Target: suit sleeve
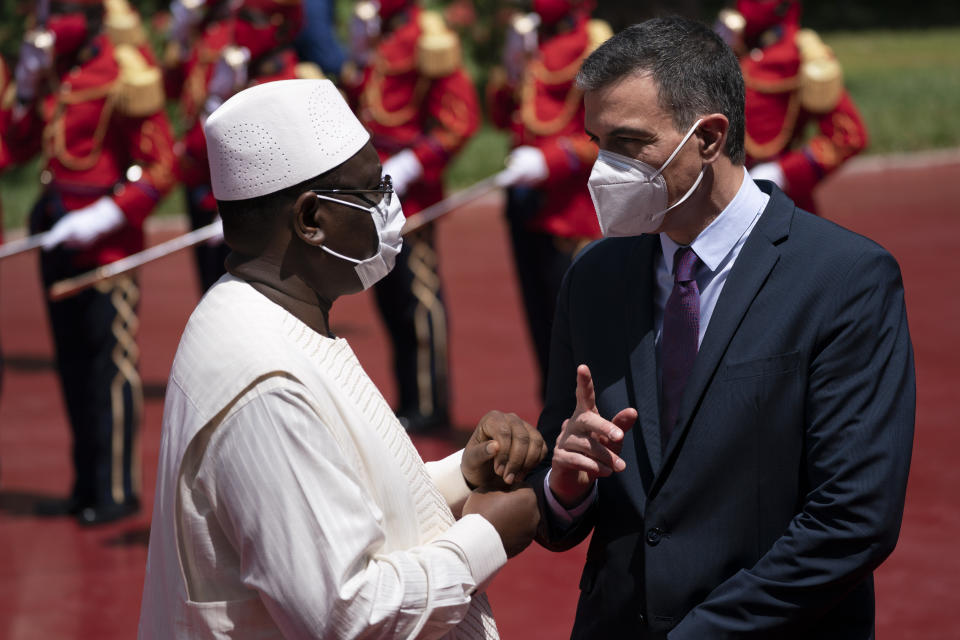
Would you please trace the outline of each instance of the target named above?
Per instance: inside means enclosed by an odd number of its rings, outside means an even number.
[[[358,469],[360,458],[320,417],[302,389],[291,382],[253,393],[218,429],[220,439],[210,444],[198,480],[198,490],[205,495],[240,562],[240,581],[256,592],[286,638],[439,638],[464,618],[473,596],[507,562],[497,531],[481,516],[470,514],[427,543],[403,549],[385,549],[384,515]]]
[[[575,277],[575,264],[567,273],[563,281],[557,302],[552,333],[548,375],[547,379],[545,404],[538,423],[538,428],[548,446],[548,452],[538,469],[527,479],[537,495],[541,517],[536,539],[539,544],[552,551],[564,551],[572,548],[584,540],[593,528],[595,520],[595,506],[589,509],[570,526],[563,526],[554,515],[545,495],[544,478],[549,470],[556,441],[564,421],[572,415],[576,405],[576,369],[580,363],[575,361],[572,342],[573,329],[571,325],[570,302],[570,281]]]
[[[788,195],[795,193],[810,193],[817,183],[867,146],[868,138],[866,127],[848,92],[844,91],[838,104],[829,112],[816,116],[818,131],[803,147],[789,152],[779,160],[786,179]]]
[[[779,539],[753,567],[741,570],[717,587],[675,627],[668,637],[672,640],[744,637],[748,634],[773,635],[787,627],[815,619],[862,581],[892,552],[899,534],[911,453],[915,410],[914,366],[900,271],[892,257],[878,248],[861,255],[834,297],[835,304],[826,316],[809,366],[803,474],[808,491],[800,510]]]

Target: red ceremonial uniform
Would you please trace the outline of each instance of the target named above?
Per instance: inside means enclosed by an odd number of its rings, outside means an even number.
[[[267,0],[246,0],[235,15],[225,20],[214,22],[207,26],[181,72],[184,79],[182,92],[171,96],[180,95],[187,128],[183,138],[177,145],[177,176],[189,187],[210,184],[210,177],[202,122],[207,114],[202,113],[208,94],[208,88],[216,64],[225,47],[232,44],[249,48],[250,56],[247,71],[249,79],[248,86],[271,81],[296,78],[297,56],[291,44],[302,21],[302,3],[297,0],[274,2]],[[269,25],[262,29],[245,28],[252,22],[259,22],[261,17]],[[202,206],[211,210],[216,208],[211,192]],[[169,75],[168,85],[176,82],[178,73]],[[257,18],[250,16],[255,11]]]
[[[750,6],[764,3],[741,1],[738,6],[747,18],[746,47],[740,58],[746,88],[745,105],[746,130],[745,141],[748,168],[766,162],[778,162],[785,179],[784,190],[801,208],[816,212],[813,196],[814,188],[823,178],[866,147],[868,140],[865,124],[838,76],[833,81],[838,84],[825,99],[812,106],[804,98],[804,56],[800,44],[805,33],[799,29],[799,3],[783,3],[790,5],[778,22],[754,34],[749,27],[753,18]],[[821,43],[818,48],[822,54],[832,57],[832,53]],[[810,137],[807,131],[810,126],[816,126],[817,132]],[[833,61],[835,72],[839,75],[839,66]]]
[[[559,23],[554,34],[540,36],[537,53],[528,63],[518,86],[509,84],[504,73],[495,74],[487,90],[487,99],[490,116],[495,125],[511,132],[513,147],[525,145],[541,149],[550,175],[538,188],[543,194],[542,204],[527,224],[528,229],[564,238],[592,239],[599,237],[600,231],[595,212],[587,187],[587,180],[597,155],[596,145],[591,142],[584,131],[584,110],[581,91],[575,87],[575,78],[582,62],[597,45],[588,30],[589,17],[586,12],[575,12]]]
[[[10,120],[3,137],[13,161],[22,162],[40,153],[45,162],[41,179],[45,187],[31,215],[31,232],[49,231],[39,259],[44,286],[140,251],[144,245],[143,222],[174,183],[172,141],[165,112],[161,74],[143,40],[138,17],[125,3],[82,0],[66,3],[53,2],[47,20],[25,37],[17,69],[18,84],[3,112]],[[61,300],[47,300],[58,373],[73,436],[74,486],[67,500],[39,501],[36,511],[43,515],[75,515],[82,524],[97,524],[132,515],[139,509],[140,469],[137,440],[143,399],[136,341],[139,289],[133,276],[123,275]]]
[[[450,161],[476,131],[480,117],[479,103],[473,83],[462,68],[458,38],[437,13],[425,11],[409,0],[382,0],[375,9],[369,2],[358,5],[354,32],[359,25],[376,33],[372,42],[354,42],[353,61],[345,67],[342,80],[349,99],[366,127],[403,204],[404,212],[409,216],[443,199],[443,173]],[[406,235],[393,271],[373,287],[378,307],[391,338],[399,400],[396,415],[409,432],[449,427],[447,322],[432,223]]]
[[[393,17],[398,26],[385,35],[377,47],[371,63],[354,77],[344,77],[344,87],[353,104],[357,106],[358,116],[371,133],[373,143],[383,161],[402,150],[411,148],[423,168],[423,176],[404,194],[403,205],[407,216],[443,199],[442,175],[451,159],[475,132],[479,125],[480,111],[475,89],[471,80],[460,65],[439,77],[428,77],[418,65],[417,46],[423,34],[421,23],[422,9],[413,5],[403,13]]]
[[[507,190],[506,211],[516,269],[523,298],[527,322],[540,373],[541,394],[546,380],[553,315],[562,279],[578,250],[601,233],[587,184],[598,149],[585,133],[583,97],[575,82],[582,61],[611,34],[608,24],[588,18],[591,3],[578,0],[533,0],[534,13],[515,17],[505,40],[505,69],[496,69],[487,88],[488,109],[494,124],[511,132],[513,151],[507,165],[522,161],[515,156],[543,159],[536,173],[542,180],[516,183]]]
[[[46,164],[42,179],[59,192],[66,210],[73,211],[90,204],[105,194],[110,194],[125,216],[127,225],[99,240],[87,249],[77,252],[75,263],[79,269],[103,265],[143,249],[143,223],[160,199],[174,184],[172,142],[168,120],[162,109],[145,116],[132,116],[125,107],[131,96],[122,90],[121,65],[112,42],[104,35],[99,35],[92,42],[86,55],[73,67],[58,70],[59,81],[57,90],[23,111],[12,110],[4,140],[14,161],[24,162],[42,151]],[[127,171],[133,164],[141,167],[137,180],[128,180]]]

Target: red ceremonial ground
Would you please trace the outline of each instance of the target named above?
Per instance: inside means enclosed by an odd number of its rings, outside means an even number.
[[[55,375],[35,256],[20,256],[4,261],[0,270],[0,335],[7,363],[0,404],[0,640],[123,639],[135,637],[148,541],[164,385],[181,330],[198,296],[188,251],[141,269],[141,371],[147,395],[142,439],[144,509],[138,517],[97,528],[82,528],[69,519],[41,520],[31,514],[36,499],[64,495],[71,485],[70,437]],[[878,638],[891,639],[960,638],[956,607],[960,590],[960,499],[960,472],[953,458],[960,443],[954,408],[960,375],[960,301],[950,281],[960,229],[960,153],[856,161],[822,186],[818,198],[824,215],[881,243],[895,255],[902,267],[917,365],[918,413],[913,462],[900,544],[876,573]],[[456,211],[440,224],[440,252],[450,316],[455,429],[449,438],[416,440],[425,459],[437,458],[463,442],[480,415],[493,408],[513,411],[533,423],[537,417],[536,380],[498,198]],[[504,639],[555,639],[567,637],[572,624],[585,545],[564,554],[553,554],[533,545],[495,577],[489,595]],[[389,399],[395,394],[388,368],[389,348],[369,294],[338,301],[332,313],[333,330],[349,339],[364,366]],[[175,229],[151,232],[151,244],[171,236]]]

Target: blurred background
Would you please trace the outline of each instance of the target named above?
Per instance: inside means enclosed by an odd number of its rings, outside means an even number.
[[[954,608],[960,587],[960,502],[956,495],[960,474],[953,459],[960,445],[954,397],[960,378],[960,303],[942,292],[960,232],[960,3],[920,0],[908,3],[886,0],[804,1],[802,25],[816,30],[841,63],[844,84],[869,131],[869,146],[820,185],[815,196],[821,215],[875,239],[893,252],[903,269],[918,372],[918,418],[913,463],[900,546],[877,573],[878,638],[960,639]],[[35,255],[21,255],[0,263],[0,337],[6,364],[0,403],[0,640],[134,638],[148,541],[164,388],[181,329],[199,297],[191,252],[183,251],[141,269],[139,352],[145,399],[141,440],[144,508],[133,518],[89,529],[69,520],[40,520],[32,514],[38,500],[63,494],[71,479],[69,427],[61,399]],[[448,216],[436,230],[450,318],[451,430],[441,435],[416,435],[413,440],[425,459],[434,459],[461,445],[480,416],[492,407],[511,411],[535,424],[540,408],[536,354],[525,325],[522,293],[513,267],[503,193],[492,193]],[[565,638],[570,632],[585,547],[554,555],[533,545],[493,581],[491,600],[503,638]],[[423,5],[442,12],[461,38],[466,72],[482,97],[504,47],[503,13],[520,3],[423,1]],[[347,338],[373,380],[391,403],[399,396],[390,363],[390,337],[379,321],[372,293],[339,301],[332,318],[334,332]],[[455,156],[444,177],[449,192],[461,191],[502,169],[512,145],[510,134],[493,126],[485,105],[478,131]],[[727,3],[711,0],[599,1],[593,15],[607,21],[615,31],[651,16],[678,12],[711,24]],[[41,157],[0,173],[0,198],[6,240],[23,237],[27,216],[40,191]],[[150,246],[188,231],[184,189],[176,186],[160,203],[145,229]],[[2,0],[0,7],[0,53],[12,70],[33,3]],[[129,0],[142,17],[151,46],[160,56],[169,19],[167,1]],[[353,2],[336,0],[333,26],[345,48]],[[177,137],[185,132],[180,105],[172,100],[166,108]]]

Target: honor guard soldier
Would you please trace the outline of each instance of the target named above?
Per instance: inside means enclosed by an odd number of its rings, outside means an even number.
[[[462,66],[459,40],[437,13],[423,10],[413,0],[382,0],[378,3],[364,2],[357,4],[351,27],[352,51],[342,76],[343,86],[356,106],[359,117],[369,131],[382,162],[384,175],[389,175],[408,215],[413,214],[443,199],[443,174],[446,166],[478,128],[480,113],[476,90]],[[449,426],[449,395],[447,335],[447,316],[440,284],[434,225],[428,224],[406,235],[395,269],[375,287],[376,302],[391,338],[399,400],[396,414],[409,432],[421,432]]]
[[[4,97],[4,116],[11,118],[3,139],[14,161],[23,162],[40,153],[45,163],[41,176],[44,190],[29,219],[32,233],[46,232],[40,263],[45,286],[140,251],[144,247],[143,221],[174,182],[171,132],[165,115],[161,72],[135,44],[114,44],[108,36],[116,4],[93,0],[55,1],[38,5],[35,27],[26,34],[15,71],[15,88]],[[72,431],[75,480],[69,499],[39,503],[37,512],[47,515],[76,515],[83,524],[95,524],[130,515],[139,509],[140,473],[138,438],[143,392],[137,368],[138,348],[135,340],[139,291],[134,278],[127,276],[107,281],[76,296],[48,304],[59,376]],[[128,13],[119,17],[119,26],[130,25]]]
[[[601,234],[586,183],[598,150],[584,131],[582,93],[573,82],[583,59],[612,34],[607,23],[589,18],[592,3],[575,0],[533,0],[533,13],[515,15],[506,33],[503,66],[494,69],[487,87],[488,110],[495,125],[512,132],[512,148],[502,182],[508,188],[506,214],[529,328],[539,368],[542,392],[546,377],[552,319],[561,280],[577,251]]]
[[[736,10],[723,10],[717,22],[717,30],[738,54],[746,86],[745,109],[747,166],[753,178],[770,180],[783,190],[802,209],[816,213],[813,189],[823,178],[866,147],[868,139],[865,125],[843,84],[842,70],[831,49],[813,31],[799,27],[801,4],[798,0],[737,0]],[[810,138],[806,133],[810,123],[816,123],[818,132]]]
[[[163,56],[164,82],[167,98],[178,102],[180,122],[184,131],[190,131],[194,144],[204,145],[200,121],[207,95],[207,87],[222,50],[233,41],[233,12],[230,0],[174,0],[170,6],[171,19]],[[212,223],[216,216],[216,206],[211,191],[205,162],[198,161],[187,154],[185,143],[175,144],[175,151],[179,161],[178,176],[183,184],[191,228],[196,229]],[[223,264],[229,249],[221,242],[195,244],[193,251],[201,291],[206,291],[224,272]]]
[[[196,85],[185,99],[184,113],[192,120],[182,140],[176,144],[178,177],[186,184],[192,225],[195,229],[217,220],[216,204],[211,191],[205,139],[202,127],[208,115],[233,94],[247,87],[270,81],[323,77],[315,63],[300,63],[292,45],[302,26],[303,14],[302,0],[243,0],[224,28],[220,26],[213,27],[205,51],[197,51]],[[205,291],[225,273],[224,261],[229,251],[221,236],[197,248],[197,262],[202,287]],[[201,92],[201,76],[208,78]],[[214,57],[212,66],[207,60]],[[213,56],[218,47],[219,55]],[[202,40],[198,47],[205,46]]]

